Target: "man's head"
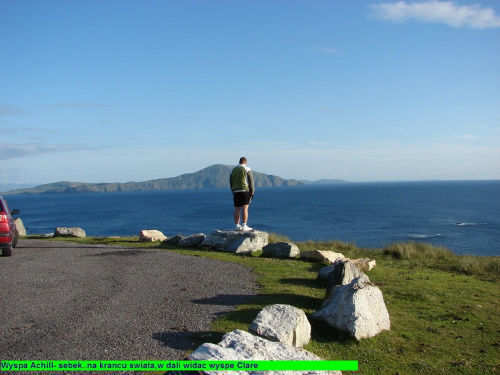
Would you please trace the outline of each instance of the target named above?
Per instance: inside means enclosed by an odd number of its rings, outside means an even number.
[[[239,161],[239,164],[245,164],[247,163],[247,159],[245,157],[241,157]]]

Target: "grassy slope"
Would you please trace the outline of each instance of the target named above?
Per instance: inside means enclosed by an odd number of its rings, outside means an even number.
[[[384,332],[375,337],[358,342],[329,327],[310,319],[313,329],[312,342],[305,348],[325,359],[336,360],[359,360],[360,374],[484,374],[500,373],[500,291],[497,270],[488,275],[479,270],[468,268],[467,264],[490,263],[497,269],[500,262],[498,258],[477,258],[465,260],[440,249],[420,248],[423,253],[430,252],[423,257],[408,254],[415,250],[413,244],[399,244],[400,251],[393,247],[377,251],[359,249],[352,245],[339,243],[310,243],[297,244],[302,251],[313,248],[340,251],[352,258],[370,255],[377,260],[377,266],[368,274],[372,282],[382,290],[391,319],[391,331]],[[258,295],[236,311],[220,318],[214,322],[212,332],[199,333],[200,342],[218,342],[223,334],[237,328],[246,330],[259,311],[268,304],[285,303],[302,309],[309,315],[321,306],[324,294],[324,286],[316,280],[317,271],[324,265],[300,260],[283,260],[206,251],[166,248],[181,253],[239,263],[251,268],[258,277]],[[121,245],[142,246],[159,246],[155,245],[137,245],[136,239],[121,239],[110,241]],[[102,242],[111,240],[87,239],[86,242]],[[462,262],[467,266],[455,266]]]

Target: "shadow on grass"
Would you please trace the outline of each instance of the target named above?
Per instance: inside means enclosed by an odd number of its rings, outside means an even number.
[[[254,295],[235,294],[237,295],[231,294],[221,294],[216,296],[212,297],[198,299],[192,300],[193,303],[198,304],[211,305],[232,306],[244,304],[248,302]]]
[[[219,332],[180,332],[173,330],[160,332],[152,334],[153,339],[161,343],[162,346],[185,352],[195,350],[197,347],[206,342],[217,343],[221,341],[223,334]]]
[[[322,305],[323,300],[315,297],[301,295],[289,293],[283,293],[281,294],[271,294],[259,295],[255,297],[251,302],[256,302],[264,307],[269,305],[278,304],[286,304],[291,305],[297,308],[306,310],[317,309]]]
[[[358,341],[354,338],[347,332],[339,330],[335,328],[324,322],[314,319],[310,316],[307,317],[311,325],[311,338],[318,343],[328,343],[337,342],[343,344],[347,344],[358,343]]]
[[[324,283],[319,281],[316,279],[293,278],[285,278],[279,280],[280,285],[281,284],[286,284],[305,287],[316,289],[325,289],[325,287]]]

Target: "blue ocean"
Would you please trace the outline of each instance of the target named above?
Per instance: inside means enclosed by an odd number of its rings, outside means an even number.
[[[458,254],[469,254],[485,256],[500,256],[500,181],[429,181],[417,182],[345,183],[329,185],[308,185],[296,187],[266,188],[258,189],[250,207],[249,225],[255,229],[286,235],[293,241],[318,240],[337,240],[354,243],[359,247],[380,248],[394,242],[418,241],[446,247]],[[208,233],[214,229],[232,229],[232,195],[229,189],[205,189],[155,192],[113,193],[109,194],[43,195],[5,195],[11,208],[21,209],[21,216],[29,234],[52,233],[56,226],[82,227],[89,236],[118,236],[137,235],[141,229],[158,229],[169,237],[178,234]]]

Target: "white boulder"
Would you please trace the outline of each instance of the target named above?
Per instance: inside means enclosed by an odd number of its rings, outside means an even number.
[[[76,227],[57,227],[55,230],[53,237],[72,237],[83,238],[87,237],[85,232],[82,228]]]
[[[345,257],[342,253],[338,253],[330,251],[317,250],[314,250],[310,251],[305,251],[300,253],[300,258],[305,259],[317,260],[323,262],[331,264],[340,258],[341,259],[345,259]]]
[[[349,284],[337,286],[332,288],[330,296],[324,301],[321,309],[315,312],[312,316],[323,321],[340,330],[346,331],[358,340],[375,336],[382,331],[386,330],[390,330],[390,320],[388,311],[384,302],[382,293],[378,287],[374,286],[370,283],[362,280],[359,276]]]
[[[139,234],[139,242],[152,242],[163,241],[167,239],[167,238],[161,231],[157,230],[141,230]]]
[[[352,263],[362,271],[367,272],[365,271],[369,271],[372,269],[376,266],[376,262],[375,260],[371,260],[367,258],[361,258],[363,259],[359,259],[351,260]]]
[[[289,305],[277,304],[265,308],[260,312],[250,326],[250,331],[259,335],[272,341],[278,341],[290,346],[301,347],[309,343],[311,336],[311,326],[304,312],[297,308]]]
[[[226,230],[213,230],[204,240],[201,244],[202,247],[208,247],[227,252],[246,254],[262,250],[268,243],[268,233],[266,232],[256,230],[245,232],[246,231]]]
[[[21,236],[26,236],[27,234],[26,230],[21,218],[15,218],[14,220],[16,227],[16,231],[18,235],[18,236],[23,237]]]
[[[283,361],[318,360],[322,360],[321,358],[303,349],[264,339],[241,330],[235,330],[224,335],[222,340],[218,345],[209,343],[203,344],[188,356],[189,360],[202,361],[258,361],[262,360],[266,361],[277,360]],[[294,371],[293,375],[341,375],[341,371]],[[234,375],[234,371],[210,371],[204,370],[204,374],[217,375]],[[237,371],[241,375],[262,375],[262,371]],[[290,372],[280,371],[265,371],[266,375],[284,375]]]

